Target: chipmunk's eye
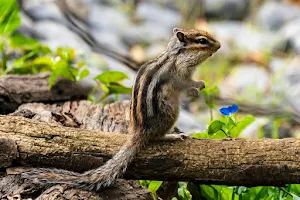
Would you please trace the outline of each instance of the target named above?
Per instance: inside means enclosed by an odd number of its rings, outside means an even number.
[[[201,38],[198,40],[200,44],[204,45],[208,44],[208,40],[204,38]]]

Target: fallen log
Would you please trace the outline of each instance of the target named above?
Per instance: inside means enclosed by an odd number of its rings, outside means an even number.
[[[29,75],[7,75],[0,78],[0,114],[5,114],[13,112],[17,107],[23,103],[34,102],[56,102],[73,100],[86,99],[88,95],[92,88],[88,86],[84,86],[81,84],[73,82],[70,80],[63,79],[59,79],[53,87],[49,90],[49,77],[50,73],[39,73],[41,74]]]
[[[281,185],[300,182],[300,139],[258,139],[254,140],[232,139],[216,140],[204,139],[200,140],[196,139],[187,139],[183,141],[173,141],[175,142],[163,141],[149,145],[141,152],[130,166],[124,177],[127,179],[134,179],[190,181],[197,181],[200,183],[209,183],[231,185],[245,185],[249,186],[268,185]],[[116,153],[130,136],[123,134],[115,134],[97,131],[55,126],[51,126],[45,123],[14,116],[0,116],[0,137],[15,142],[18,148],[18,157],[11,157],[12,166],[55,167],[81,172],[97,167]],[[5,147],[1,146],[0,149]]]

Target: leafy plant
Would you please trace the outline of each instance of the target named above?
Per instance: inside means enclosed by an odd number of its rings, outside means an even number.
[[[213,139],[223,138],[228,136],[233,137],[238,137],[243,130],[255,120],[254,116],[248,115],[243,117],[242,119],[238,120],[234,114],[238,111],[239,107],[234,104],[228,107],[221,108],[220,111],[224,116],[220,119],[211,121],[206,131],[199,133],[193,135],[194,138],[215,138]]]
[[[131,92],[131,88],[129,88],[125,87],[122,83],[123,80],[128,79],[128,77],[125,73],[117,71],[107,71],[100,74],[93,79],[97,82],[97,85],[93,90],[89,96],[90,100],[98,103],[99,102],[104,101],[109,95],[114,94],[116,95],[116,100],[119,93],[120,94],[130,94]],[[92,96],[99,87],[103,92],[103,96],[98,100],[93,99]]]
[[[215,100],[218,95],[219,97],[219,90],[217,86],[215,86],[211,88],[207,87],[200,91],[203,96],[204,96],[205,102],[208,107],[210,111],[210,117],[211,117],[210,121],[214,120],[213,119],[213,110],[215,106]]]
[[[48,47],[39,43],[37,40],[23,36],[23,35],[13,33],[19,27],[20,23],[19,11],[15,0],[1,0],[0,5],[0,60],[1,58],[0,67],[0,75],[11,74],[33,74],[43,72],[51,72],[49,79],[49,89],[53,86],[56,80],[61,77],[74,81],[74,82],[82,80],[90,74],[89,70],[86,68],[86,64],[84,56],[78,55],[74,49],[67,47],[61,47],[53,51]],[[126,94],[131,93],[131,88],[123,87],[122,82],[123,80],[128,78],[127,75],[121,72],[113,71],[107,71],[93,78],[97,82],[97,86],[93,89],[89,99],[95,101],[92,96],[99,87],[103,92],[103,97],[96,102],[104,101],[110,94]]]
[[[141,180],[139,181],[141,186],[146,187],[147,187],[150,192],[152,196],[153,200],[157,200],[158,198],[156,193],[158,189],[159,189],[163,182],[164,181],[151,181],[145,180]]]
[[[52,87],[56,79],[61,76],[74,81],[78,81],[88,76],[89,72],[85,67],[85,62],[76,56],[75,50],[70,48],[58,48],[54,53],[46,46],[41,44],[36,40],[19,34],[15,34],[14,31],[19,27],[20,23],[19,10],[15,0],[1,0],[0,5],[0,47],[1,55],[0,74],[33,74],[41,72],[50,71],[51,75],[49,79],[49,87]]]

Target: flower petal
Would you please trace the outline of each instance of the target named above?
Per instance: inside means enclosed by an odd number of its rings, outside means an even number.
[[[239,109],[239,108],[236,104],[232,104],[232,105],[228,107],[228,109],[231,114],[236,113]]]
[[[228,108],[222,108],[219,110],[223,115],[228,116],[231,114]]]

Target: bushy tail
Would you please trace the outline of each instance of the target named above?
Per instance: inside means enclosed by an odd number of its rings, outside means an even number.
[[[88,190],[99,191],[103,188],[107,187],[113,183],[117,178],[124,174],[128,166],[145,143],[136,141],[122,147],[120,151],[111,159],[105,163],[105,165],[93,170],[87,171],[83,174],[72,172],[66,170],[54,169],[49,169],[41,168],[22,173],[21,177],[32,180],[36,183],[43,184],[67,184]]]

